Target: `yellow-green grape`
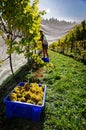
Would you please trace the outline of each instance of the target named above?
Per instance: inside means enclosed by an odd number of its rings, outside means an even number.
[[[15,101],[17,100],[17,94],[15,93],[11,93],[9,96],[10,100]]]
[[[38,102],[37,105],[42,105],[42,100]]]
[[[32,101],[29,99],[25,102],[30,103]]]
[[[27,100],[23,97],[21,97],[21,102],[25,102]]]

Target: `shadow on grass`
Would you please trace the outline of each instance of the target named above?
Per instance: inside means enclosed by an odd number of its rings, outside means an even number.
[[[41,115],[40,121],[38,122],[34,122],[27,119],[19,118],[7,118],[6,115],[5,104],[3,102],[4,97],[8,94],[9,94],[10,91],[20,82],[25,82],[26,80],[26,76],[32,68],[30,66],[29,68],[27,64],[25,65],[18,70],[15,74],[14,77],[11,76],[6,79],[3,83],[0,88],[0,130],[21,130],[19,129],[24,130],[43,130],[43,126],[45,118],[45,113],[44,109]]]

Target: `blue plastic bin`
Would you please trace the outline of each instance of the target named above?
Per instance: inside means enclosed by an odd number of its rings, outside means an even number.
[[[45,62],[49,62],[49,58],[44,58],[43,56],[42,60]]]
[[[4,98],[4,102],[6,106],[6,116],[9,118],[16,117],[29,119],[36,122],[40,120],[40,117],[42,112],[44,108],[45,101],[46,91],[46,84],[44,88],[44,93],[42,105],[36,105],[28,103],[15,101],[14,103],[14,101],[10,101],[9,98],[9,94]],[[22,86],[24,85],[24,82],[21,82],[17,85]],[[40,85],[39,87],[41,87]]]

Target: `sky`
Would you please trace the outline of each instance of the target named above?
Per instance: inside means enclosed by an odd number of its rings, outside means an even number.
[[[46,10],[47,14],[46,14],[42,17],[46,19],[47,17],[48,19],[53,17],[58,19],[59,20],[74,21],[81,21],[86,19],[86,0],[40,0],[39,6],[39,10],[42,11],[42,10]]]

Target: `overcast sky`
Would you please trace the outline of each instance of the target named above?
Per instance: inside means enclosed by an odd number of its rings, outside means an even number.
[[[46,10],[47,12],[48,13],[43,16],[44,18],[48,18],[52,17],[51,18],[53,17],[58,19],[59,20],[75,21],[80,21],[86,19],[86,0],[40,0],[39,6],[39,10]]]

